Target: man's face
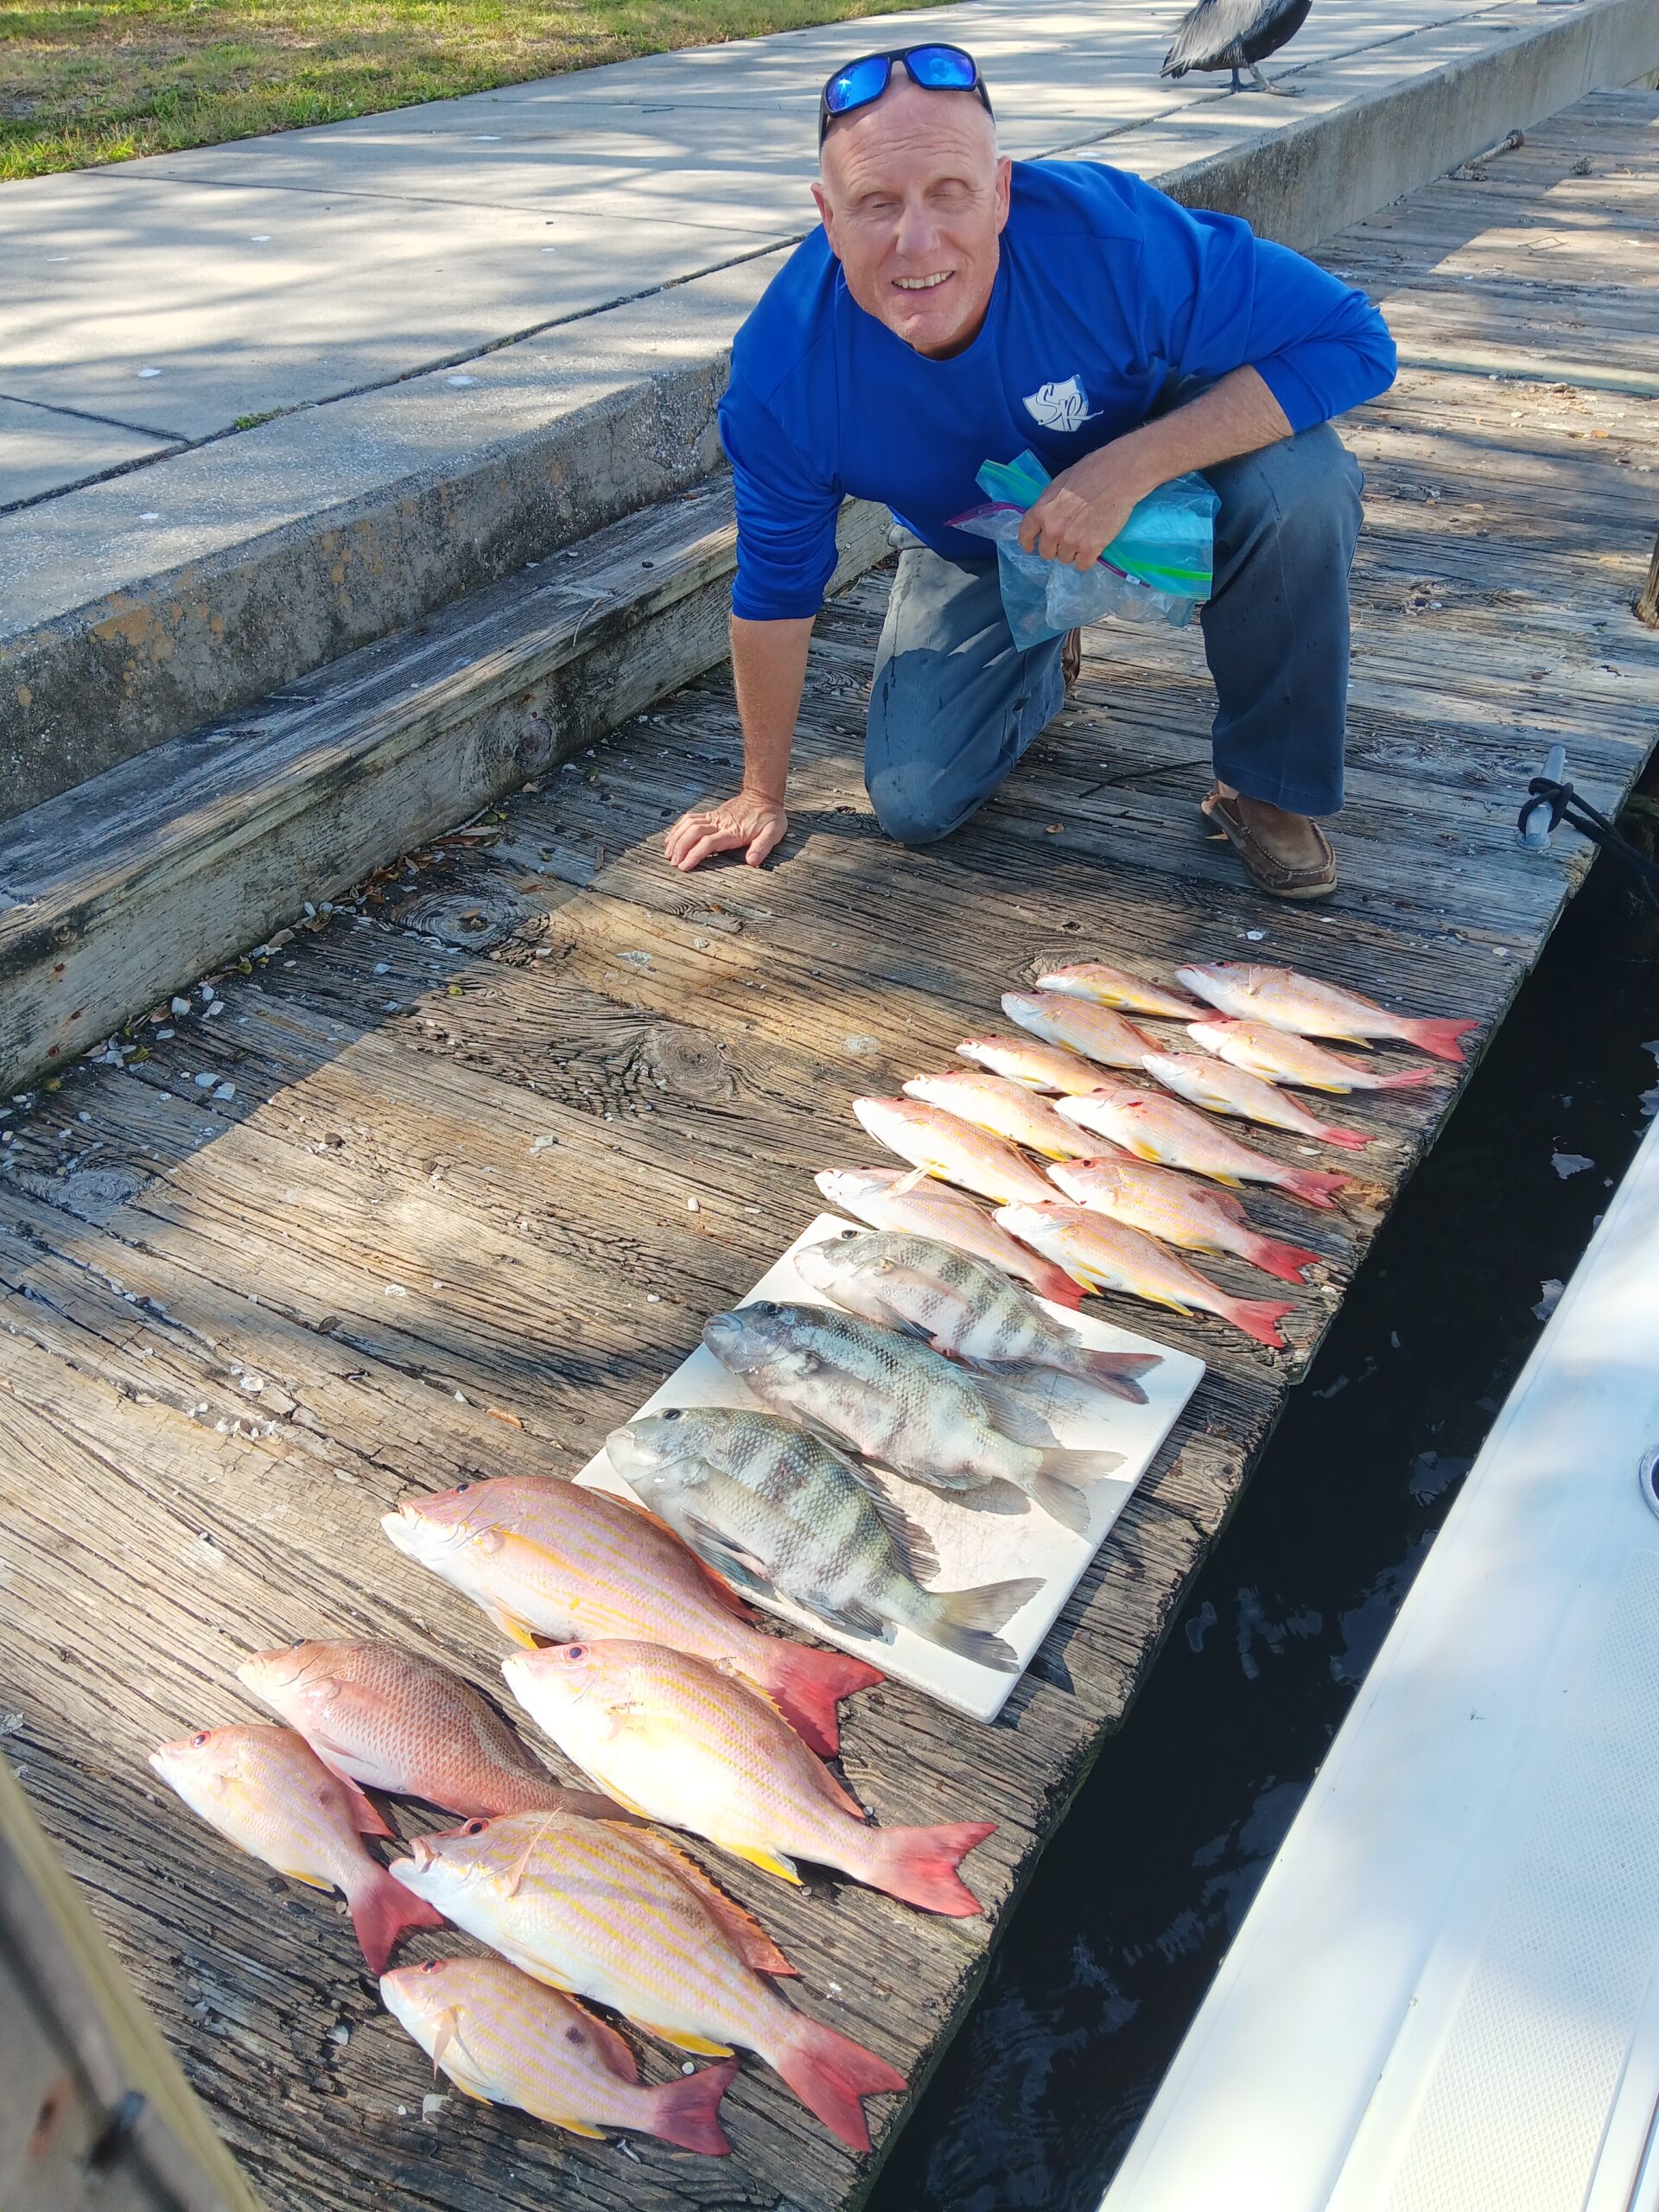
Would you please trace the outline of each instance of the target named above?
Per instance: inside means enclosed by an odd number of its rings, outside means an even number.
[[[895,67],[893,84],[881,99],[834,124],[824,143],[815,200],[854,301],[919,353],[938,359],[959,352],[976,337],[989,304],[998,264],[999,238],[1008,213],[1009,162],[997,157],[992,120],[971,92],[923,91]]]

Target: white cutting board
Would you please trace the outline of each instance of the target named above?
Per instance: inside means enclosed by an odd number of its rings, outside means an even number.
[[[1057,1373],[1045,1412],[1059,1442],[1070,1449],[1109,1449],[1124,1454],[1120,1469],[1090,1486],[1092,1510],[1086,1536],[1069,1531],[1034,1505],[1016,1516],[976,1510],[954,1498],[882,1471],[879,1482],[935,1541],[941,1572],[928,1585],[941,1591],[1039,1575],[1043,1586],[1001,1631],[1024,1671],[1205,1372],[1198,1357],[1044,1300],[1047,1311],[1093,1348],[1159,1353],[1161,1363],[1141,1378],[1148,1402],[1141,1407],[1075,1385]],[[986,1722],[996,1718],[1018,1679],[944,1650],[901,1625],[890,1643],[845,1634],[782,1598],[766,1595],[753,1602],[817,1638],[862,1658],[953,1708]],[[641,1416],[671,1407],[753,1406],[760,1402],[701,1344],[639,1409]],[[741,1302],[764,1300],[832,1306],[833,1301],[805,1285],[792,1264],[797,1252],[858,1226],[826,1212],[818,1216]],[[635,1497],[601,1450],[575,1478],[583,1485]]]

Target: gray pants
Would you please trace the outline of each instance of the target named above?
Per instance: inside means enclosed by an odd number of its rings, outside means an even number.
[[[1349,649],[1348,573],[1361,522],[1361,472],[1328,423],[1204,472],[1218,497],[1212,595],[1198,618],[1219,703],[1211,730],[1215,774],[1246,795],[1306,815],[1331,814],[1341,806]],[[868,718],[864,776],[878,820],[888,835],[910,846],[934,842],[956,830],[996,790],[1064,701],[1059,639],[1023,652],[1015,646],[1003,613],[995,567],[958,568],[905,536],[877,657]],[[1133,652],[1133,632],[1115,631]]]

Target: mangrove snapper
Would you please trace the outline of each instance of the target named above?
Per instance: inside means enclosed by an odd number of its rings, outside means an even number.
[[[1205,1053],[1150,1052],[1145,1056],[1144,1067],[1162,1084],[1192,1103],[1213,1113],[1230,1115],[1349,1149],[1362,1149],[1375,1140],[1364,1133],[1326,1124],[1269,1081]]]
[[[881,1230],[914,1232],[931,1236],[985,1261],[1029,1284],[1039,1296],[1073,1309],[1081,1303],[1082,1288],[1065,1274],[1009,1236],[973,1198],[919,1170],[880,1169],[823,1170],[814,1179],[820,1192],[835,1208]]]
[[[406,1929],[441,1926],[443,1916],[432,1907],[410,1897],[364,1847],[359,1835],[390,1836],[390,1829],[359,1789],[327,1770],[298,1732],[282,1727],[256,1724],[208,1730],[165,1744],[149,1755],[151,1769],[196,1813],[232,1843],[289,1878],[320,1890],[340,1890],[347,1902],[365,1961],[377,1976],[384,1971],[398,1938]]]
[[[1057,992],[1007,993],[1001,995],[1001,1008],[1020,1027],[1052,1046],[1070,1049],[1106,1066],[1139,1071],[1141,1056],[1153,1046],[1153,1039],[1118,1014],[1092,1001]]]
[[[995,1632],[1042,1586],[1037,1578],[949,1592],[927,1591],[919,1580],[939,1572],[931,1541],[850,1459],[828,1442],[779,1414],[727,1408],[691,1408],[637,1418],[607,1440],[609,1463],[641,1497],[720,1572],[741,1586],[777,1590],[834,1629],[889,1641],[901,1624],[937,1646],[1001,1672],[1017,1671],[1016,1656]]]
[[[1071,963],[1040,975],[1036,979],[1039,989],[1089,999],[1109,1007],[1176,1019],[1188,1019],[1196,1010],[1190,999],[1133,973],[1097,962]]]
[[[1100,1078],[1094,1065],[1077,1053],[1028,1036],[988,1036],[963,1039],[957,1048],[958,1054],[1002,1077],[1039,1092],[1078,1093],[1096,1087]]]
[[[1395,1014],[1359,995],[1278,968],[1220,962],[1185,966],[1177,972],[1182,982],[1226,1014],[1263,1020],[1272,1027],[1306,1036],[1323,1037],[1363,1044],[1373,1037],[1408,1042],[1440,1059],[1464,1062],[1459,1039],[1480,1024],[1473,1019],[1414,1018]]]
[[[1289,1166],[1235,1139],[1209,1117],[1181,1103],[1163,1091],[1123,1090],[1058,1101],[1057,1110],[1140,1159],[1192,1172],[1233,1186],[1253,1181],[1280,1188],[1320,1209],[1331,1209],[1336,1193],[1352,1179],[1340,1173]]]
[[[1454,1080],[1443,1071],[1419,1066],[1379,1074],[1345,1057],[1328,1051],[1299,1034],[1274,1027],[1265,1020],[1216,1016],[1188,1025],[1188,1033],[1202,1048],[1241,1069],[1274,1082],[1332,1092],[1377,1091],[1443,1086]]]
[[[906,1477],[944,1491],[972,1491],[1001,1480],[1014,1484],[1066,1527],[1082,1535],[1089,1525],[1089,1503],[1081,1485],[1122,1465],[1122,1454],[1046,1449],[1014,1440],[1032,1427],[1032,1412],[1002,1382],[969,1373],[914,1338],[817,1306],[758,1301],[711,1319],[703,1330],[704,1345],[761,1401],[827,1432],[846,1446]]]
[[[1053,1158],[1077,1156],[1081,1149],[1076,1131],[1059,1120],[1051,1105],[1023,1085],[1005,1077],[977,1071],[953,1071],[944,1074],[910,1078],[903,1086],[905,1093],[1000,1136]]]
[[[996,1200],[1030,1196],[1044,1182],[1040,1173],[1011,1144],[938,1108],[907,1097],[883,1099],[862,1098],[854,1102],[854,1110],[863,1128],[879,1142],[926,1172]]]
[[[362,1787],[425,1800],[461,1815],[554,1808],[597,1817],[615,1817],[618,1808],[592,1793],[566,1789],[536,1758],[476,1689],[435,1661],[385,1643],[301,1643],[253,1656],[237,1668],[238,1679],[305,1739],[330,1771]]]
[[[864,1809],[753,1688],[704,1662],[645,1643],[593,1643],[510,1656],[502,1669],[513,1695],[582,1770],[647,1819],[688,1830],[791,1883],[799,1884],[796,1859],[836,1869],[906,1902],[948,1916],[976,1916],[982,1909],[957,1872],[959,1860],[995,1831],[988,1822],[884,1829],[866,1825]]]
[[[538,1980],[613,2009],[680,2050],[724,2058],[737,2046],[756,2051],[842,2140],[861,2152],[870,2146],[860,2098],[905,2088],[904,2077],[870,2051],[792,2008],[761,1976],[793,1972],[762,1929],[671,1842],[647,1831],[553,1814],[530,1813],[471,1821],[450,1834],[417,1837],[391,1872],[406,1889]]]
[[[1167,1243],[1202,1251],[1233,1254],[1280,1280],[1299,1283],[1322,1255],[1255,1230],[1238,1199],[1173,1170],[1125,1154],[1081,1162],[1057,1163],[1049,1169],[1051,1179],[1070,1199]]]
[[[499,1958],[433,1959],[384,1974],[378,1986],[385,2006],[463,2094],[485,2103],[510,2106],[579,2136],[599,2138],[605,2127],[625,2129],[703,2154],[728,2155],[731,2147],[720,2124],[717,2107],[740,2063],[734,2058],[657,2088],[639,2084],[633,2053],[621,2035],[577,2004]]]
[[[1011,1217],[1004,1224],[1052,1253],[1065,1253],[1065,1263],[1099,1289],[1115,1289],[1184,1313],[1206,1312],[1218,1316],[1255,1341],[1274,1349],[1285,1348],[1277,1324],[1293,1307],[1292,1301],[1243,1300],[1224,1292],[1151,1236],[1082,1206],[1047,1200],[1042,1207],[1014,1206],[1002,1211]]]
[[[1090,1350],[1001,1273],[935,1240],[913,1235],[849,1232],[804,1249],[797,1257],[797,1269],[805,1281],[850,1312],[887,1326],[909,1330],[925,1337],[934,1350],[991,1370],[1024,1363],[1052,1368],[1139,1404],[1147,1401],[1137,1377],[1160,1363],[1159,1355]]]
[[[813,1746],[832,1753],[839,1742],[835,1707],[840,1699],[882,1681],[880,1672],[855,1659],[764,1634],[752,1625],[748,1609],[670,1530],[622,1501],[552,1477],[514,1476],[460,1485],[445,1494],[407,1497],[380,1525],[395,1546],[470,1598],[513,1640],[530,1646],[535,1636],[563,1641],[579,1637],[632,1637],[658,1642],[714,1660],[729,1659],[768,1694]]]

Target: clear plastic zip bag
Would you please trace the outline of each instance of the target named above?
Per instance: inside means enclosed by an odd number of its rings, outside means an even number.
[[[1189,473],[1160,486],[1134,508],[1122,530],[1086,572],[1024,550],[1018,543],[1021,518],[1051,481],[1041,462],[1028,451],[1011,463],[984,463],[976,478],[989,503],[953,518],[950,526],[987,538],[996,544],[1002,601],[1015,644],[1023,650],[1074,628],[1112,617],[1135,623],[1184,626],[1210,594],[1212,579],[1214,520],[1220,501],[1202,476]]]

